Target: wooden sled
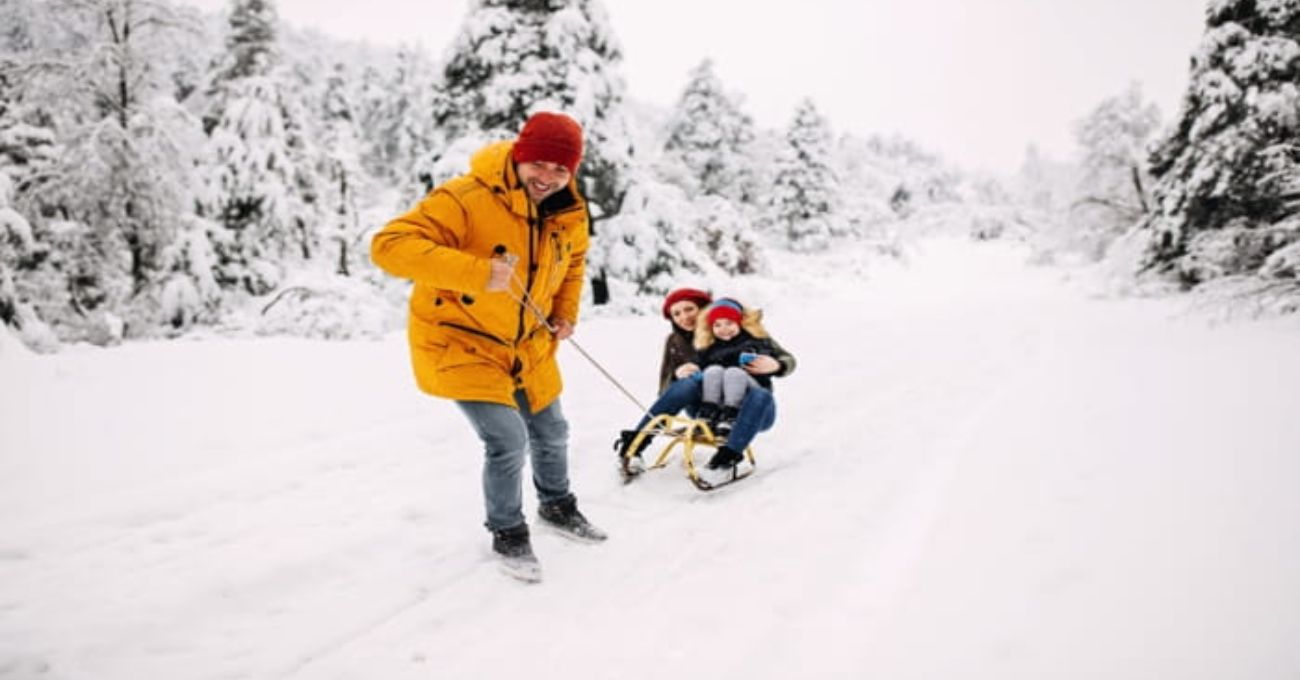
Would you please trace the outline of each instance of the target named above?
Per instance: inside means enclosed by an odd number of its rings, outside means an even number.
[[[629,482],[646,470],[666,467],[675,450],[680,447],[685,471],[692,484],[702,491],[709,491],[735,483],[751,475],[755,469],[755,461],[752,446],[745,449],[743,461],[727,470],[704,470],[708,456],[698,465],[696,458],[697,447],[703,447],[710,452],[715,451],[723,442],[718,441],[707,422],[687,417],[665,414],[657,416],[638,432],[620,463],[625,483]],[[643,467],[644,463],[633,452],[638,451],[646,437],[666,436],[670,440],[650,466]]]

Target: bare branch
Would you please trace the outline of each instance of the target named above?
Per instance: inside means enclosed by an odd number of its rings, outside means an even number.
[[[277,304],[284,298],[290,294],[296,294],[305,297],[312,295],[313,291],[307,287],[301,286],[293,286],[283,290],[261,310],[261,314],[265,315]]]
[[[1136,218],[1146,213],[1144,207],[1139,207],[1126,204],[1110,199],[1089,196],[1080,199],[1071,204],[1069,209],[1071,211],[1091,205],[1096,205],[1108,208],[1116,211],[1129,218]]]

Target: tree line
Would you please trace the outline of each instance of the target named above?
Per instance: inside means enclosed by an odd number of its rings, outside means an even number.
[[[579,177],[593,210],[592,297],[597,304],[663,292],[681,278],[757,275],[769,270],[774,249],[818,253],[846,240],[891,239],[929,205],[999,206],[995,220],[1015,222],[1025,206],[1051,203],[1051,168],[1028,156],[1018,192],[953,170],[905,140],[837,135],[812,100],[801,102],[783,131],[759,129],[707,59],[691,72],[671,112],[649,112],[628,96],[620,74],[622,54],[599,0],[476,0],[454,41],[437,60],[418,47],[376,48],[344,43],[282,25],[272,0],[233,0],[214,17],[162,0],[8,0],[0,11],[0,321],[36,347],[178,334],[202,327],[248,328],[342,337],[359,321],[354,310],[401,297],[367,262],[365,234],[434,185],[463,171],[470,153],[488,140],[513,137],[531,111],[563,109],[585,125],[589,150]],[[1300,69],[1300,16],[1294,3],[1271,0],[1216,0],[1207,5],[1207,37],[1192,59],[1191,80],[1178,120],[1149,147],[1159,118],[1135,89],[1104,102],[1080,122],[1077,132],[1083,155],[1074,171],[1064,229],[1090,239],[1098,254],[1120,237],[1140,244],[1140,269],[1192,286],[1222,276],[1251,275],[1294,281],[1300,257],[1296,224]]]

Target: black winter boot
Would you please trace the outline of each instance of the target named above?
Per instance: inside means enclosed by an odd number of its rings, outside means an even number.
[[[639,433],[639,430],[622,430],[618,438],[614,443],[614,447],[617,452],[620,459],[626,458],[628,453],[629,448]],[[637,446],[631,455],[635,457],[640,457],[646,448],[648,448],[653,440],[653,436],[647,434]]]
[[[738,415],[738,408],[733,406],[723,406],[719,412],[716,424],[712,428],[715,437],[720,440],[724,440],[730,435],[736,419]]]
[[[702,402],[700,405],[695,417],[698,420],[707,422],[712,428],[719,414],[719,408],[717,404],[709,402]]]
[[[588,542],[600,542],[606,540],[607,534],[590,523],[577,508],[576,499],[571,493],[567,498],[551,503],[542,504],[537,511],[541,521],[565,537]]]
[[[531,547],[529,530],[527,524],[523,523],[515,527],[493,531],[493,550],[500,558],[500,564],[502,571],[511,576],[527,582],[539,582],[542,577],[541,567]]]
[[[716,470],[721,469],[725,469],[733,467],[743,460],[743,454],[724,445],[719,447],[707,464],[708,469]]]

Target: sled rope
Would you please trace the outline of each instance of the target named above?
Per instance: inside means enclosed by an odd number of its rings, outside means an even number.
[[[512,268],[511,275],[511,286],[506,291],[511,299],[528,309],[547,330],[554,334],[557,330],[544,315],[532,299],[525,285]],[[643,404],[571,336],[565,339],[594,367],[644,414],[649,415],[649,409]],[[512,267],[518,256],[507,254],[502,256]],[[522,294],[516,294],[513,286],[517,286]]]

